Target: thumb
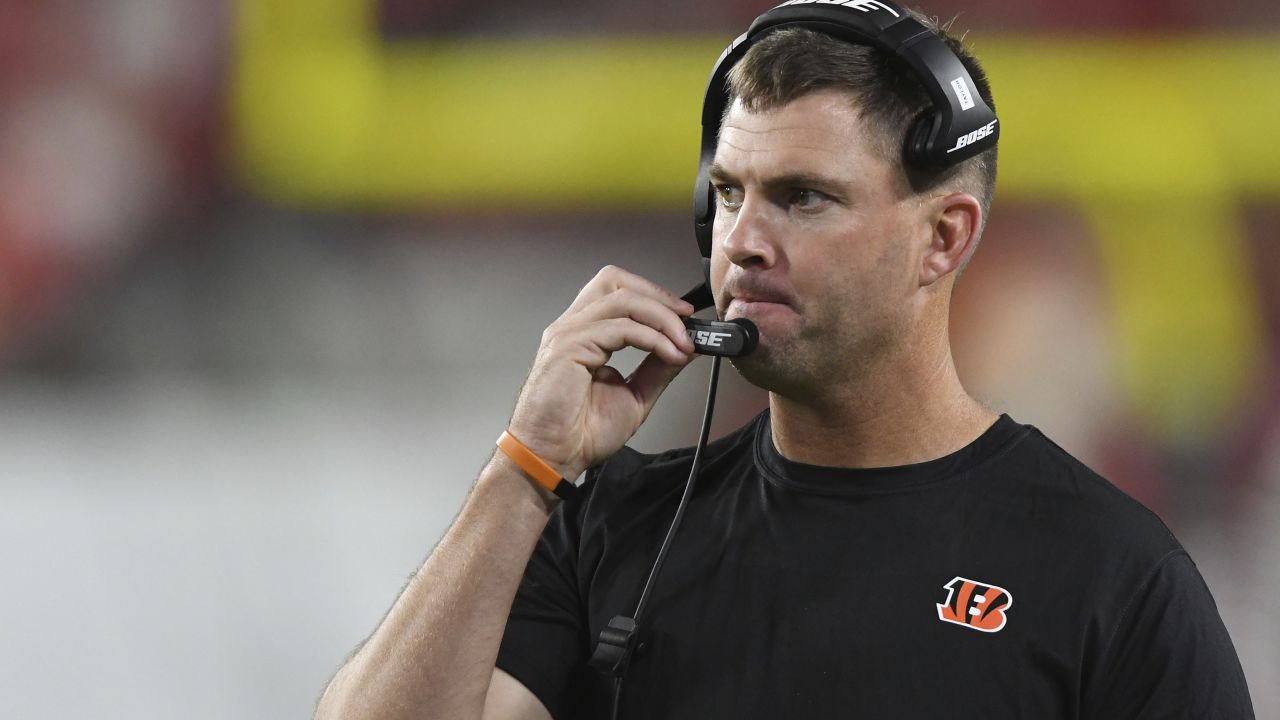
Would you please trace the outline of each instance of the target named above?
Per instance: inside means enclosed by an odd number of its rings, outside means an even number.
[[[691,354],[683,364],[670,364],[652,352],[640,364],[627,379],[627,383],[637,400],[641,403],[645,418],[659,397],[674,379],[697,355]]]

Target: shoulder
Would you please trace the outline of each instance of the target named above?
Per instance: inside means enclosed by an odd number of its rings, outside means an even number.
[[[1130,566],[1133,571],[1150,570],[1182,547],[1160,517],[1031,425],[1024,425],[1025,431],[1019,442],[1012,445],[982,484],[982,490],[990,502],[1006,504],[1008,509],[1042,532],[1045,542],[1068,553],[1086,552],[1097,558],[1107,557],[1106,564],[1117,563]]]

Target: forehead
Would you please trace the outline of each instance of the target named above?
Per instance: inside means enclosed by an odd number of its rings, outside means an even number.
[[[748,111],[738,100],[731,106],[722,125],[716,152],[716,163],[729,172],[766,175],[797,172],[817,173],[849,181],[870,173],[878,175],[888,170],[888,163],[875,152],[869,142],[859,110],[850,94],[839,91],[820,91],[807,94],[783,106],[757,112]]]

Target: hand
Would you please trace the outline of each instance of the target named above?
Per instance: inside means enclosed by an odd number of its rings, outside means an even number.
[[[693,306],[648,280],[612,266],[606,266],[583,288],[569,308],[545,330],[534,364],[522,388],[509,428],[513,435],[569,480],[620,449],[636,432],[664,390],[695,354],[680,317],[694,313]],[[624,379],[617,370],[607,364],[612,354],[626,345],[650,352],[631,375]]]

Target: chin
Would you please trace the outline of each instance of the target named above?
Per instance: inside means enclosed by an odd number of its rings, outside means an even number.
[[[759,347],[749,356],[729,359],[731,363],[743,378],[753,385],[769,392],[776,393],[791,397],[805,394],[804,388],[809,385],[803,363],[797,360],[797,355],[774,346],[767,345],[763,336]]]

